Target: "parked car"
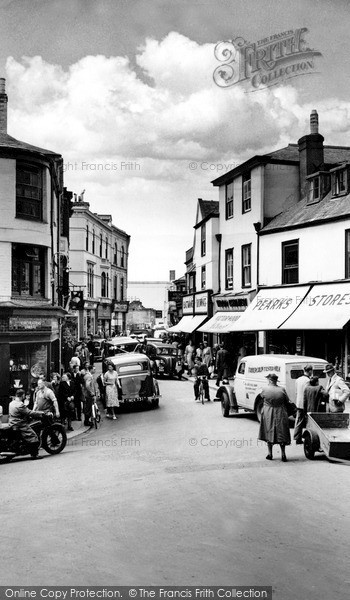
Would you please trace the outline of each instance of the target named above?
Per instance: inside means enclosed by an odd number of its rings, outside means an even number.
[[[184,369],[181,353],[178,349],[170,344],[162,343],[160,339],[156,341],[152,342],[147,341],[146,344],[140,344],[136,349],[136,351],[143,352],[148,356],[152,364],[153,371],[156,377],[166,375],[170,377],[178,377],[181,379]]]
[[[111,338],[105,341],[103,348],[103,356],[102,369],[104,373],[107,370],[107,366],[110,358],[117,355],[127,353],[133,352],[139,343],[139,340],[124,336],[116,336],[118,337]]]
[[[272,372],[278,375],[278,385],[284,387],[291,402],[295,403],[295,380],[302,375],[307,364],[312,364],[314,375],[318,377],[321,385],[326,388],[326,376],[323,371],[327,362],[323,359],[298,355],[281,354],[249,355],[241,359],[237,367],[233,385],[223,384],[218,388],[216,399],[221,401],[223,417],[228,417],[234,413],[234,396],[239,408],[243,408],[247,412],[254,412],[260,422],[263,400],[260,394],[262,390],[267,384],[266,376]]]
[[[123,405],[138,403],[142,403],[156,409],[159,405],[159,401],[160,395],[158,383],[152,373],[151,362],[147,356],[143,354],[130,352],[132,353],[127,353],[119,354],[108,359],[114,366],[118,375],[122,390],[120,402]]]

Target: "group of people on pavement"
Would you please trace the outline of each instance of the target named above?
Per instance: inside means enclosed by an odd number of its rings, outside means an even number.
[[[294,439],[296,444],[303,444],[302,434],[306,424],[307,412],[326,412],[335,413],[344,411],[346,401],[350,396],[350,390],[344,380],[336,372],[335,366],[329,362],[323,371],[327,377],[326,390],[319,383],[319,378],[313,375],[313,367],[309,365],[304,366],[304,372],[296,381],[296,418],[294,430]],[[263,403],[258,439],[265,441],[269,450],[266,459],[273,460],[273,445],[279,444],[281,449],[281,458],[283,462],[287,461],[285,450],[285,446],[291,444],[288,409],[290,402],[285,389],[278,385],[278,374],[272,373],[267,375],[268,385],[261,392]]]

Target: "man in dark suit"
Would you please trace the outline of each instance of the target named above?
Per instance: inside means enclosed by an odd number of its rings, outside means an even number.
[[[226,379],[228,375],[229,361],[229,352],[225,349],[223,344],[220,344],[220,347],[216,355],[216,367],[217,375],[216,386],[220,385],[221,380]]]

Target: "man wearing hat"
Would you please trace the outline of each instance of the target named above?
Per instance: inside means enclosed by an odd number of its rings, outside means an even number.
[[[263,399],[263,406],[259,431],[258,439],[265,441],[268,447],[268,454],[265,459],[273,460],[273,444],[279,444],[281,449],[281,458],[283,462],[287,461],[285,450],[285,446],[291,444],[287,406],[289,399],[285,389],[277,385],[278,375],[273,373],[266,376],[268,380],[268,386],[263,388],[260,395]]]
[[[327,406],[327,412],[344,412],[346,400],[350,397],[350,391],[344,380],[338,375],[336,373],[334,365],[332,363],[328,363],[325,367],[324,372],[327,376],[327,380],[326,391],[329,395],[329,402]]]
[[[305,427],[306,415],[304,408],[304,393],[305,389],[309,382],[312,375],[313,369],[312,365],[307,364],[304,368],[304,373],[300,377],[296,379],[296,383],[295,387],[296,393],[296,399],[295,403],[297,408],[297,411],[294,429],[294,439],[297,444],[303,444],[302,436],[303,428]]]

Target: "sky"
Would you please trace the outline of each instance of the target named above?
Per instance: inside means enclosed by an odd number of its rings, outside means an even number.
[[[131,235],[129,254],[129,280],[167,280],[171,268],[179,278],[185,271],[185,251],[192,246],[197,199],[218,200],[218,188],[212,185],[212,180],[256,154],[262,154],[295,142],[309,131],[309,116],[312,109],[318,109],[321,132],[327,144],[350,145],[350,38],[349,34],[350,4],[347,0],[214,0],[0,0],[0,77],[6,77],[9,100],[8,133],[16,138],[62,154],[65,167],[65,187],[78,194],[83,190],[93,212],[111,214],[115,225]],[[217,86],[212,75],[220,64],[213,51],[219,42],[240,38],[254,44],[281,32],[307,28],[304,38],[308,47],[320,54],[314,58],[315,69],[311,72],[256,89],[248,82],[239,81],[228,87]]]

